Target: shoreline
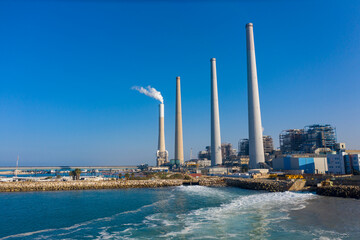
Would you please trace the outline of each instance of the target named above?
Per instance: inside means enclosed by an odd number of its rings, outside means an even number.
[[[305,186],[307,181],[303,180],[290,181],[286,180],[253,179],[222,177],[207,177],[205,178],[187,180],[179,179],[165,179],[143,180],[117,180],[95,181],[84,180],[72,181],[57,181],[35,182],[0,182],[0,193],[19,192],[50,191],[92,190],[111,189],[145,188],[152,188],[169,187],[185,185],[196,185],[214,187],[227,187],[227,186],[253,190],[261,190],[271,192],[298,191],[309,192],[314,192],[319,195],[326,196],[360,199],[360,186],[344,186],[340,185],[310,188]]]

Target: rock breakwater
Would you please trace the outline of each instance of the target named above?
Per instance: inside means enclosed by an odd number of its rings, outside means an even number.
[[[297,191],[301,191],[305,184],[305,181],[299,180],[293,181],[279,180],[259,179],[237,178],[225,178],[225,183],[229,186],[233,186],[242,188],[246,189],[257,190],[263,190],[271,192]]]
[[[348,198],[353,198],[360,199],[360,186],[343,186],[340,185],[336,186],[327,186],[317,187],[316,192],[317,194],[325,196],[341,197]]]
[[[183,184],[183,180],[173,179],[175,180],[138,180],[118,181],[114,180],[102,181],[65,181],[33,182],[8,182],[0,183],[0,192],[11,192],[34,191],[51,191],[74,190],[79,190],[102,189],[107,189],[130,188],[155,188],[160,187],[179,186]]]
[[[183,185],[196,185],[207,186],[218,187],[222,187],[226,186],[226,184],[224,180],[224,178],[220,177],[205,177],[197,179],[185,180],[183,181]]]

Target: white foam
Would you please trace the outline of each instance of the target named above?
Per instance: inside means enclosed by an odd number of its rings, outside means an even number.
[[[176,189],[187,194],[191,195],[195,195],[207,197],[227,199],[231,198],[235,196],[231,193],[223,190],[219,188],[209,187],[196,185],[194,186],[178,186]]]
[[[258,234],[266,236],[267,226],[270,222],[279,222],[289,218],[288,215],[276,217],[272,217],[272,213],[281,209],[287,211],[305,208],[307,200],[317,197],[313,194],[307,194],[288,192],[283,192],[281,193],[266,193],[242,196],[232,200],[230,203],[225,203],[217,207],[202,208],[192,211],[186,215],[182,215],[178,216],[178,219],[183,222],[184,226],[182,230],[178,231],[174,231],[166,234],[165,237],[169,237],[182,236],[194,233],[196,229],[202,228],[206,228],[211,225],[216,224],[224,225],[229,220],[240,215],[251,215],[260,213],[264,220],[253,230]],[[199,188],[202,193],[213,190],[212,188],[208,189]],[[189,191],[195,190],[197,188],[194,188]]]
[[[230,215],[245,213],[250,210],[258,209],[265,210],[270,210],[276,207],[281,207],[282,209],[286,209],[298,206],[305,203],[305,201],[316,197],[314,194],[305,194],[289,192],[282,192],[280,193],[267,193],[251,195],[243,196],[231,201],[229,204],[223,204],[219,207],[214,207],[206,209],[198,209],[193,212],[194,215],[201,215],[210,220],[215,220],[221,218],[227,217]]]
[[[165,226],[169,226],[176,225],[176,223],[167,219],[166,220],[164,216],[162,215],[164,214],[159,213],[153,214],[145,217],[145,219],[146,219],[151,222],[155,222],[159,224],[157,225]]]

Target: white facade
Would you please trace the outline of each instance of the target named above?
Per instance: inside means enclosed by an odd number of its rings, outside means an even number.
[[[211,166],[211,160],[203,159],[199,159],[197,162],[198,166],[201,167],[206,167]]]
[[[289,171],[290,170],[294,171],[301,170],[305,172],[305,173],[314,174],[323,174],[327,172],[328,170],[327,158],[325,156],[319,155],[300,155],[296,154],[298,155],[293,155],[278,157],[272,160],[272,165],[274,170],[278,170],[280,171],[285,170]]]
[[[344,155],[348,155],[344,152],[339,152],[341,153],[333,154],[329,154],[327,155],[328,169],[328,173],[337,174],[345,174],[345,168],[344,159]]]

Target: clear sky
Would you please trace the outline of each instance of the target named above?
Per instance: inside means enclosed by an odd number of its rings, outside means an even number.
[[[165,107],[165,132],[166,146],[172,159],[174,154],[175,98],[175,77],[181,75],[185,161],[189,158],[191,147],[194,155],[210,143],[210,58],[215,57],[217,62],[221,134],[222,142],[231,142],[236,148],[239,139],[248,137],[247,119],[245,23],[253,22],[264,135],[272,135],[277,147],[279,134],[283,129],[297,128],[316,123],[329,123],[337,128],[338,141],[345,142],[350,149],[360,149],[360,1],[151,1],[81,0],[33,1],[1,0],[0,8],[0,166],[14,166],[18,152],[21,158],[20,165],[133,165],[143,163],[155,164],[158,132],[158,102],[131,89],[133,85],[144,86],[150,85],[163,93]]]

